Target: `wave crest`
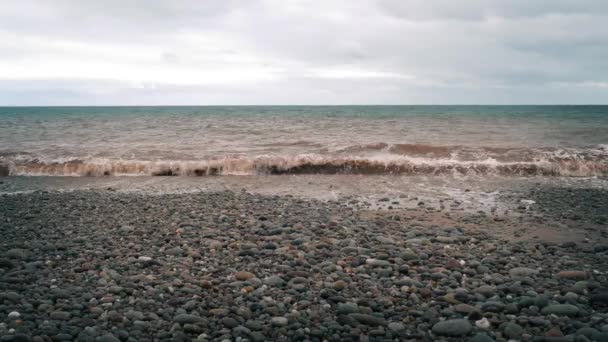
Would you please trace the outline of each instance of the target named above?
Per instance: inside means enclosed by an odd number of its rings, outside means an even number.
[[[206,160],[156,161],[98,159],[50,160],[52,161],[32,160],[10,161],[0,168],[0,175],[43,176],[210,176],[233,175],[271,175],[294,174],[384,174],[407,175],[446,175],[450,174],[471,175],[534,176],[608,176],[608,159],[561,157],[554,157],[529,161],[499,161],[493,158],[472,161],[455,159],[450,157],[434,158],[416,157],[388,154],[371,157],[341,157],[322,155],[272,156],[238,157]]]

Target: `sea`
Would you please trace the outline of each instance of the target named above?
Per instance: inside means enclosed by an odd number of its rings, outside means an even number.
[[[149,176],[227,176],[320,175],[454,175],[546,177],[608,177],[608,106],[573,106],[152,106],[116,107],[0,107],[0,176],[59,176],[82,177]]]

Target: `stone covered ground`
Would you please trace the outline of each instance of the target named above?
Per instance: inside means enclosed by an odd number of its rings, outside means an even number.
[[[608,341],[608,246],[605,242],[608,198],[604,192],[576,192],[554,189],[554,197],[548,192],[532,193],[530,198],[548,205],[525,221],[521,216],[494,217],[461,213],[447,214],[428,208],[376,211],[362,210],[347,201],[324,201],[233,192],[150,195],[109,191],[38,192],[0,196],[0,341],[269,341],[480,341]],[[526,230],[543,222],[543,214],[549,220],[574,222],[572,226],[586,232],[582,239],[555,241],[534,234],[549,230],[537,230],[528,238]],[[400,199],[381,199],[389,203]]]

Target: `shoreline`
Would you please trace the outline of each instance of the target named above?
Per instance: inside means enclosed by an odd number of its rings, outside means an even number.
[[[0,245],[0,333],[13,340],[71,339],[75,340],[132,341],[144,339],[217,341],[228,340],[413,340],[527,340],[563,335],[562,341],[583,335],[598,340],[608,337],[608,267],[605,263],[608,246],[604,223],[595,221],[605,213],[603,190],[557,188],[544,191],[530,189],[539,208],[526,214],[494,216],[456,209],[447,212],[418,205],[414,208],[389,209],[349,203],[345,200],[326,200],[225,190],[187,193],[151,194],[110,190],[37,191],[27,194],[0,195],[0,218],[3,241]],[[558,211],[582,201],[595,209],[580,208],[582,217],[558,218]],[[377,199],[381,206],[394,200]],[[560,220],[562,228],[551,224]]]

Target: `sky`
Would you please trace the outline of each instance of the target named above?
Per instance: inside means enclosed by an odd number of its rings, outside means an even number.
[[[161,105],[332,104],[608,104],[608,0],[466,0],[327,0],[307,1],[285,0],[103,0],[20,0],[3,2],[0,8],[0,105]]]

